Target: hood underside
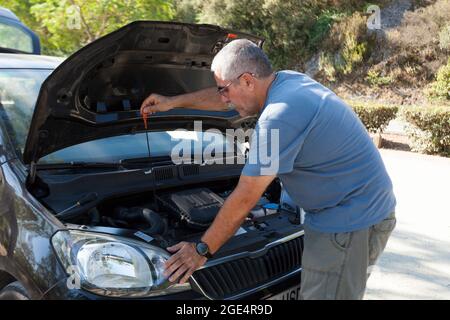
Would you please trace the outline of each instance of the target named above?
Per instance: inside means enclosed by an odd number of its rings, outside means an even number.
[[[34,112],[23,156],[24,163],[36,162],[40,158],[53,152],[69,146],[96,139],[117,135],[134,133],[145,130],[139,109],[142,102],[151,92],[170,96],[194,91],[216,85],[210,67],[214,55],[228,42],[236,38],[247,38],[262,47],[263,39],[250,35],[227,30],[211,25],[200,25],[168,22],[136,21],[91,43],[70,56],[46,79],[41,88]],[[204,120],[205,127],[228,128],[240,126],[245,119],[241,119],[235,111],[219,112],[179,109],[152,115],[148,122],[148,130],[173,129],[191,127],[194,120]]]

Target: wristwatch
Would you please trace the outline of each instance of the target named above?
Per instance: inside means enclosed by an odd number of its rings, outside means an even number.
[[[201,241],[196,244],[196,250],[198,254],[205,257],[209,259],[213,257],[212,256],[210,252],[209,253],[209,248],[207,244],[204,242]]]

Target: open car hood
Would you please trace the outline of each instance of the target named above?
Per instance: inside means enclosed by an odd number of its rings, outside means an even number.
[[[32,119],[23,155],[24,163],[37,162],[41,157],[66,147],[95,139],[137,132],[145,130],[139,110],[142,101],[151,93],[174,95],[214,86],[215,82],[210,67],[214,55],[228,42],[236,38],[247,38],[262,47],[263,39],[250,35],[223,29],[217,26],[189,24],[168,22],[136,21],[89,44],[73,54],[57,67],[42,85]],[[182,109],[178,109],[165,112],[157,113],[148,118],[148,130],[155,130],[185,128],[193,127],[193,120],[203,120],[203,128],[213,127],[218,128],[237,127],[253,119],[241,119],[235,111],[218,112]]]

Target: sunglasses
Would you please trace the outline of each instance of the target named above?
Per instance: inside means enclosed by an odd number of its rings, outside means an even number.
[[[256,75],[252,74],[254,73],[244,72],[235,79],[230,81],[227,85],[223,86],[217,86],[218,93],[223,96],[227,95],[229,90],[229,88],[233,82],[238,80],[246,73],[248,73],[254,77]]]

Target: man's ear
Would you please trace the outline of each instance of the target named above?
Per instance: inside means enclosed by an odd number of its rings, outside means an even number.
[[[249,74],[245,73],[241,78],[244,82],[245,86],[249,88],[252,92],[254,90],[255,86],[255,79]]]

